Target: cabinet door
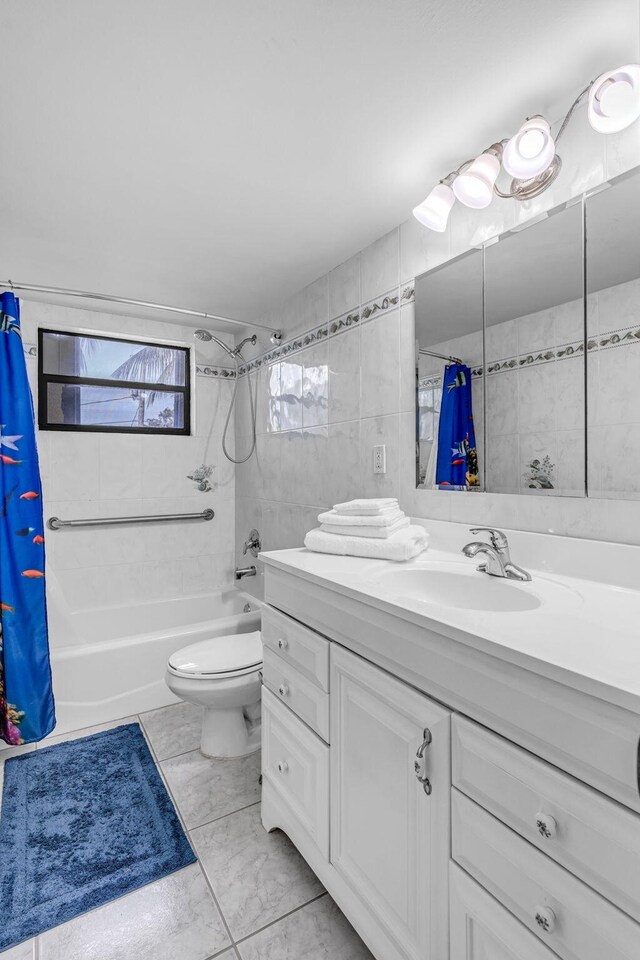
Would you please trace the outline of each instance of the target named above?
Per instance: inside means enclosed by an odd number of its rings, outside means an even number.
[[[450,917],[451,925],[450,960],[557,960],[556,954],[550,950],[488,893],[455,864],[450,864]]]
[[[331,862],[398,947],[398,956],[412,960],[440,960],[448,955],[448,864],[450,840],[450,713],[419,692],[358,657],[332,644],[331,653]],[[431,794],[416,777],[415,758],[421,747],[426,761],[420,773],[429,778]]]

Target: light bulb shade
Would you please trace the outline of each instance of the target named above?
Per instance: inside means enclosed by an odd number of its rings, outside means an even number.
[[[605,73],[596,79],[590,88],[588,104],[588,118],[591,125],[596,131],[603,133],[613,133],[623,130],[640,117],[640,64],[630,64]]]
[[[549,167],[555,155],[555,145],[551,134],[549,125],[544,118],[537,116],[526,121],[515,135],[506,144],[503,151],[502,164],[506,172],[515,179],[526,180],[531,179],[539,175]]]
[[[463,173],[457,176],[452,187],[455,197],[468,207],[479,209],[485,208],[490,204],[493,197],[493,187],[500,170],[500,160],[492,153],[483,153],[473,161],[469,168]]]
[[[443,183],[438,183],[423,202],[413,209],[413,215],[423,225],[437,232],[445,232],[450,211],[455,201],[455,197],[451,187]]]

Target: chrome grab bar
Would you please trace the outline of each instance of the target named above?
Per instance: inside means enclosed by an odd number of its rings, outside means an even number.
[[[127,517],[101,518],[92,518],[73,520],[62,520],[56,516],[49,518],[47,525],[49,529],[56,530],[66,527],[78,527],[123,524],[153,522],[185,520],[203,520],[208,521],[214,519],[214,509],[209,508],[201,512],[182,514],[150,515]]]

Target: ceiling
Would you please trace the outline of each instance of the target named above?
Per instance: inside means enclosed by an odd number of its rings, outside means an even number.
[[[0,277],[26,282],[92,290],[253,320],[405,219],[435,181],[465,157],[518,126],[526,114],[561,109],[598,71],[638,57],[638,0],[492,0],[491,4],[468,0],[154,0],[4,0],[0,7],[2,70],[0,181]]]

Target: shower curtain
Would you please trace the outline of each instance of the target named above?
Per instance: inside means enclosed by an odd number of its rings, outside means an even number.
[[[11,745],[34,742],[50,733],[55,724],[49,655],[44,572],[45,566],[41,483],[37,455],[33,409],[20,330],[19,303],[11,292],[0,294],[0,739]]]
[[[478,486],[478,467],[476,443],[472,407],[471,384],[471,369],[464,364],[451,364],[446,367],[443,378],[441,407],[439,423],[436,475],[436,486],[464,488]]]

